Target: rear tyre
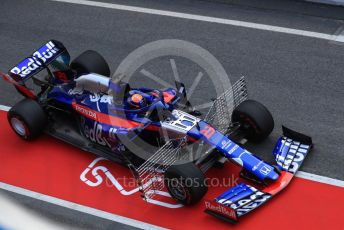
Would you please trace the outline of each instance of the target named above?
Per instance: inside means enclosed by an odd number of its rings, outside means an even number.
[[[92,50],[87,50],[81,54],[77,57],[71,62],[70,67],[75,70],[80,74],[87,73],[95,73],[108,77],[110,77],[110,69],[108,64],[104,58],[97,52]]]
[[[232,114],[232,122],[239,122],[241,126],[241,130],[243,130],[248,140],[258,142],[264,140],[272,131],[274,127],[274,122],[273,118],[271,114],[265,106],[258,102],[253,100],[246,100],[239,105],[235,108]]]
[[[9,111],[7,117],[11,127],[18,136],[25,140],[31,140],[37,138],[43,131],[47,123],[47,118],[45,113],[41,107],[36,101],[29,99],[24,99],[12,107]]]
[[[178,165],[174,165],[167,169],[165,173],[165,183],[169,192],[174,199],[185,205],[191,205],[196,203],[201,200],[204,195],[205,195],[207,191],[207,187],[205,183],[205,178],[203,172],[196,166],[192,163],[188,163],[186,164]]]

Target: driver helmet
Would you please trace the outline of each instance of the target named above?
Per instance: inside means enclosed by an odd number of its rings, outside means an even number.
[[[139,109],[140,108],[146,107],[147,103],[145,98],[140,94],[139,93],[135,93],[131,95],[130,95],[128,99],[128,103],[131,107]]]

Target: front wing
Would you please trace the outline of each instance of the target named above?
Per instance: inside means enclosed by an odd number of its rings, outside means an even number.
[[[264,188],[260,189],[253,186],[242,183],[230,189],[213,200],[205,200],[205,212],[216,217],[235,224],[239,218],[263,204],[286,187],[294,176],[312,147],[312,140],[310,137],[294,131],[283,126],[283,136],[278,141],[273,152],[278,167],[281,172],[278,179]]]

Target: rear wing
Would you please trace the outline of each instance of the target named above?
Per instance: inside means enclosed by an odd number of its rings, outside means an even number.
[[[19,63],[11,69],[9,70],[8,74],[14,81],[22,84],[30,78],[45,68],[53,61],[60,57],[60,61],[66,65],[68,65],[70,60],[70,56],[68,52],[64,46],[61,42],[55,40],[51,40],[42,46],[38,49],[30,56],[26,58]]]

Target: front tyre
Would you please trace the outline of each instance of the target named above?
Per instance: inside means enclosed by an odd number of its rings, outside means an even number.
[[[240,124],[241,128],[244,132],[248,140],[258,142],[264,140],[272,131],[274,127],[274,122],[273,118],[271,114],[265,106],[258,102],[253,100],[245,100],[235,108],[232,114],[232,121]]]
[[[207,191],[207,187],[205,183],[205,178],[203,172],[196,166],[192,163],[186,163],[188,164],[175,165],[171,166],[165,173],[165,183],[168,190],[172,197],[176,200],[185,205],[191,205],[196,203],[201,200],[204,195],[205,195]]]
[[[25,140],[30,140],[34,139],[40,135],[43,131],[47,123],[47,118],[45,113],[41,107],[36,101],[29,99],[24,99],[19,102],[10,109],[7,115],[7,117],[11,127],[18,136]]]

